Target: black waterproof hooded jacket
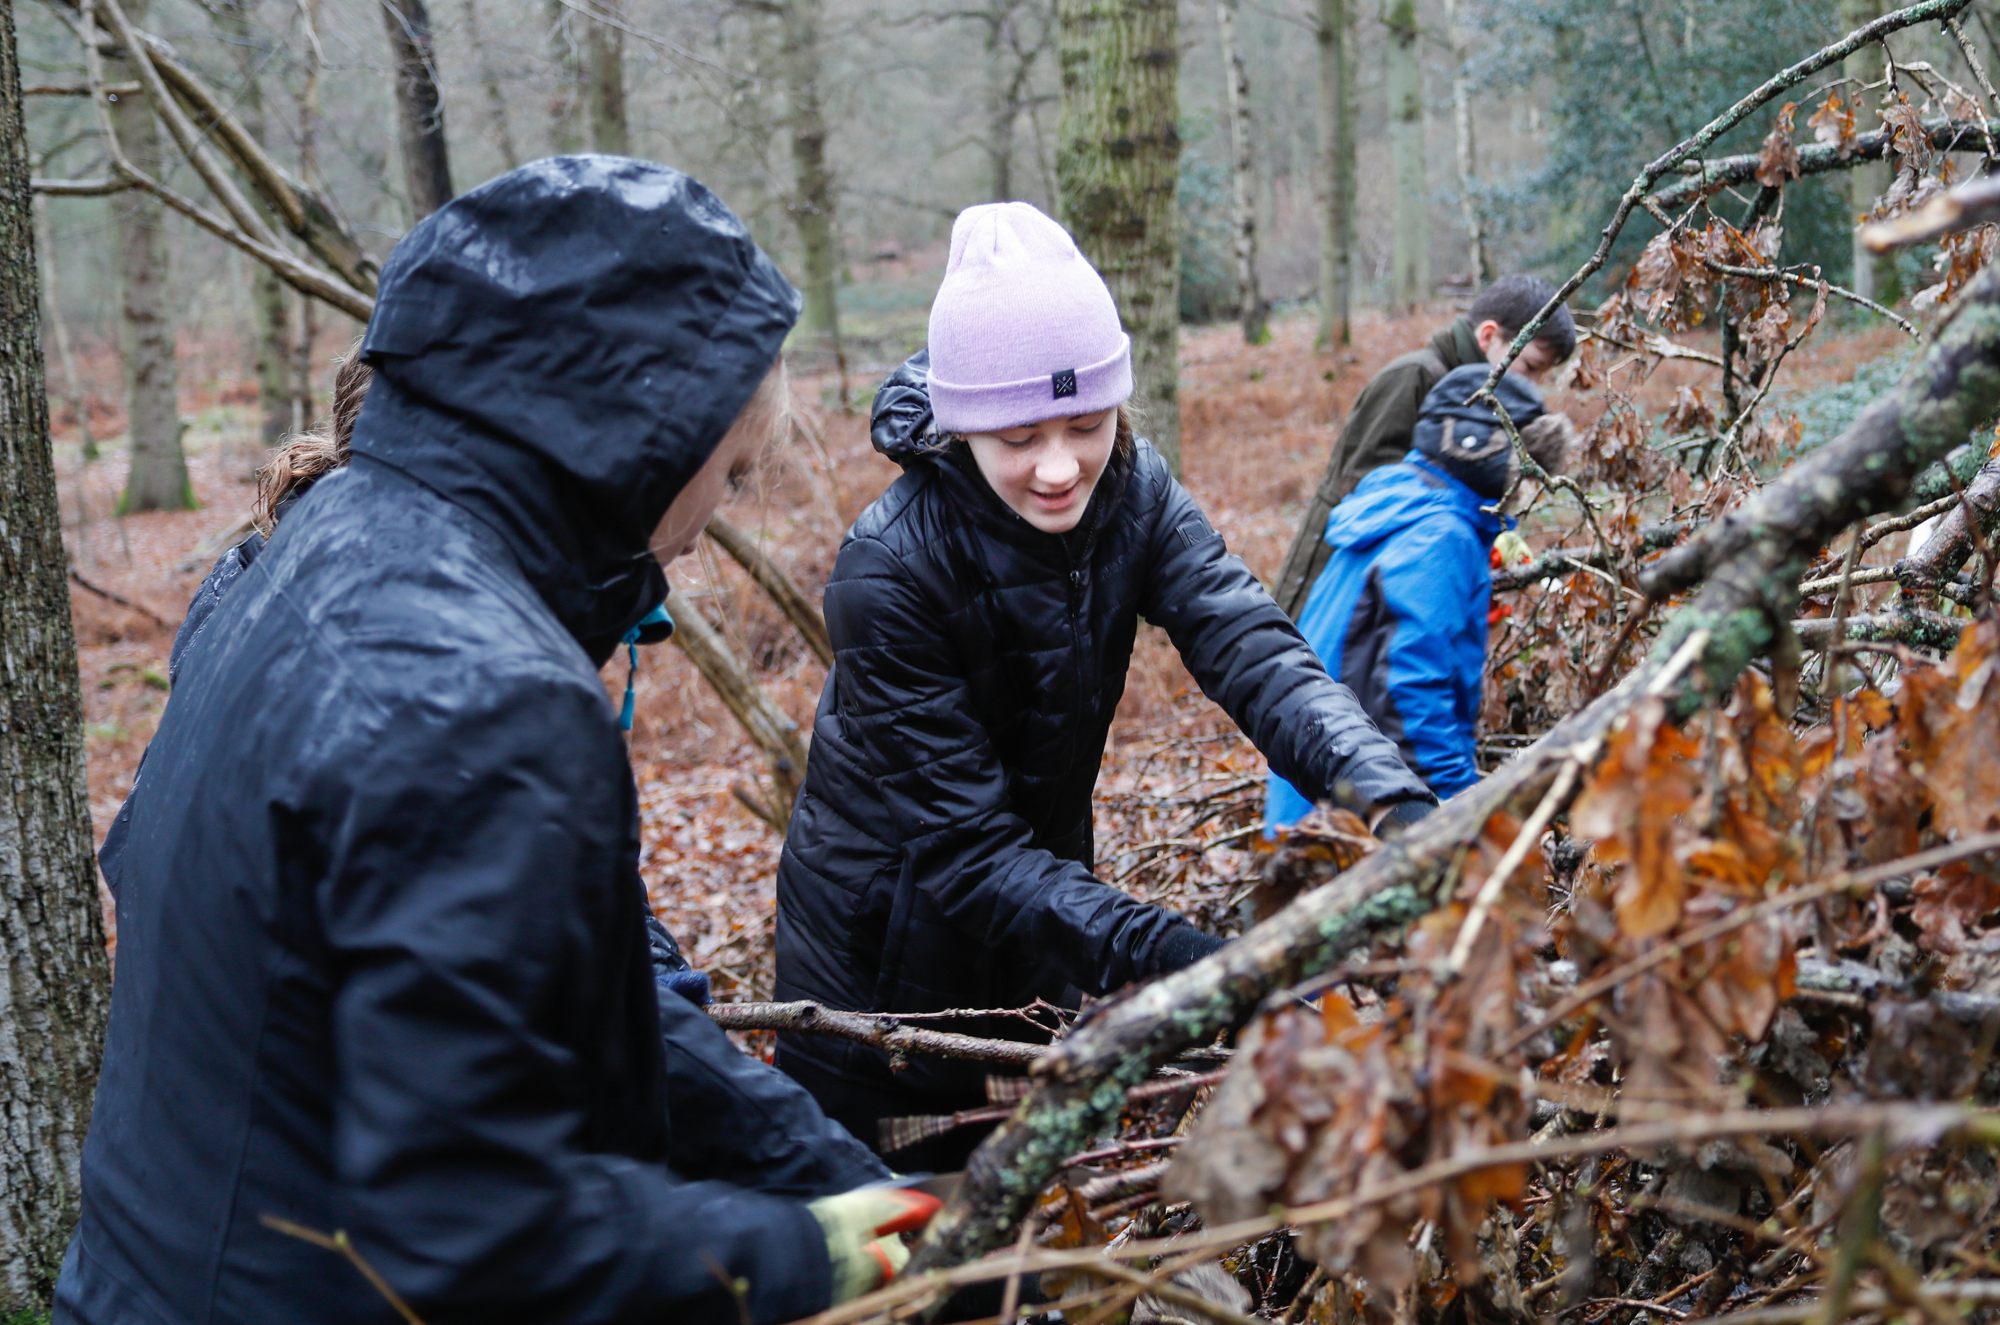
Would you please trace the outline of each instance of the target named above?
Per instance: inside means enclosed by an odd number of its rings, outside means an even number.
[[[1145,441],[1106,467],[1078,529],[1059,536],[1037,531],[994,495],[961,446],[937,452],[925,384],[928,356],[920,353],[886,381],[875,401],[873,443],[906,471],[854,524],[840,550],[824,603],[837,658],[820,702],[803,790],[778,871],[777,997],[815,999],[840,1008],[903,1012],[1010,1007],[1104,993],[1188,960],[1184,920],[1093,877],[1091,794],[1141,618],[1165,629],[1195,679],[1294,785],[1356,808],[1433,798],[1342,686],[1330,679],[1309,646]],[[883,1056],[860,1045],[789,1036],[780,1050],[849,1078],[954,1101],[979,1098],[984,1065],[915,1061],[892,1077]],[[977,1032],[1018,1036],[1019,1024],[995,1019]]]
[[[111,1025],[84,1163],[82,1219],[58,1286],[57,1319],[96,1322],[394,1322],[395,1310],[342,1258],[266,1222],[348,1232],[358,1252],[431,1325],[462,1321],[777,1322],[821,1309],[831,1293],[823,1233],[803,1203],[673,1174],[662,1008],[653,977],[636,861],[637,809],[623,744],[596,669],[622,631],[663,599],[664,578],[646,546],[655,524],[740,411],[796,318],[797,296],[717,199],[676,171],[614,157],[567,157],[523,168],[455,201],[418,226],[391,255],[364,350],[377,371],[346,470],[322,480],[299,502],[194,638],[133,796],[116,873],[120,944]]]

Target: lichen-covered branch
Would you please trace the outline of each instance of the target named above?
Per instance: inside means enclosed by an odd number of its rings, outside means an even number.
[[[1665,212],[1676,211],[1703,195],[1725,187],[1742,185],[1754,181],[1761,154],[1749,153],[1709,159],[1691,167],[1687,177],[1653,194],[1651,201]],[[1797,146],[1799,173],[1808,176],[1851,168],[1890,156],[1893,133],[1885,129],[1856,135],[1844,147],[1817,143]],[[1923,125],[1933,151],[1983,151],[1985,131],[2000,132],[2000,121],[1937,119]]]

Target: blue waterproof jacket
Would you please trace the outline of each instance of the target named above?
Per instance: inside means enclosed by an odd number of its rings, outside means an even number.
[[[1402,463],[1375,470],[1329,516],[1324,538],[1334,553],[1316,582],[1297,623],[1333,675],[1354,691],[1363,708],[1441,799],[1476,782],[1475,735],[1482,690],[1491,588],[1490,550],[1505,522],[1482,507],[1493,504],[1413,450]],[[1305,814],[1313,804],[1276,773],[1270,775],[1266,825],[1287,827]]]

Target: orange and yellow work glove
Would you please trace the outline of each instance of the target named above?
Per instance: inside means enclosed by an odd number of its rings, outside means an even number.
[[[820,1223],[826,1239],[833,1276],[833,1305],[856,1299],[893,1279],[911,1257],[898,1234],[920,1232],[942,1205],[936,1197],[917,1191],[894,1187],[866,1187],[811,1202],[809,1208]]]

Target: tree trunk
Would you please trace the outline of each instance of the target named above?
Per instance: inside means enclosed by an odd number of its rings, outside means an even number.
[[[1902,296],[1893,254],[1874,255],[1860,242],[1859,226],[1891,184],[1892,168],[1886,159],[1852,167],[1847,182],[1849,209],[1854,223],[1852,287],[1857,294],[1893,306]],[[1843,98],[1859,103],[1865,100],[1855,89],[1862,83],[1881,80],[1885,59],[1881,45],[1869,45],[1845,57],[1841,73],[1855,82],[1839,90]],[[1885,13],[1884,0],[1839,0],[1839,21],[1843,31],[1852,31]],[[1870,107],[1854,106],[1857,130],[1879,125]]]
[[[1131,341],[1135,386],[1151,439],[1173,472],[1180,473],[1180,424],[1177,353],[1179,262],[1176,195],[1180,148],[1177,88],[1178,56],[1177,10],[1171,0],[1057,0],[1061,109],[1056,158],[1061,217],[1110,288]]]
[[[395,72],[395,88],[404,171],[413,220],[420,220],[446,204],[453,195],[442,106],[430,22],[424,0],[382,0],[382,11]]]
[[[1317,0],[1315,37],[1318,46],[1319,86],[1316,153],[1320,243],[1318,345],[1351,344],[1351,308],[1353,264],[1355,157],[1356,153],[1352,0]]]
[[[588,22],[588,90],[592,150],[623,156],[631,154],[623,60],[624,50],[622,28],[611,22],[593,19]],[[606,17],[622,22],[622,8],[617,0],[597,0]]]
[[[584,113],[581,108],[582,58],[577,39],[577,24],[581,21],[562,0],[547,0],[548,34],[547,53],[554,80],[549,105],[551,151],[556,154],[574,153],[584,149]]]
[[[255,262],[251,266],[255,358],[254,369],[259,384],[260,412],[259,441],[266,448],[279,444],[290,429],[293,407],[289,367],[291,327],[289,290],[271,268]],[[260,143],[268,139],[259,69],[265,53],[255,39],[242,0],[215,0],[210,11],[218,30],[235,54],[238,78],[234,109],[245,130]],[[249,466],[253,470],[262,463],[261,456]]]
[[[181,439],[165,205],[152,195],[136,190],[121,194],[118,203],[124,363],[127,387],[130,466],[119,508],[122,512],[190,508],[194,505]],[[158,179],[167,163],[157,121],[142,96],[120,99],[111,115],[123,151],[135,166]],[[123,60],[106,62],[109,81],[132,82],[138,75]],[[145,3],[126,5],[126,12],[134,24],[144,21]]]
[[[826,132],[821,101],[821,32],[822,0],[784,0],[781,60],[787,88],[788,114],[795,176],[791,210],[801,239],[804,305],[802,327],[825,339],[839,356],[840,342],[837,297],[837,253],[833,183],[825,156]]]
[[[1475,186],[1477,158],[1468,70],[1469,53],[1459,21],[1461,0],[1444,0],[1452,67],[1452,99],[1456,161],[1459,185],[1461,211],[1466,230],[1469,274],[1475,289],[1482,288],[1491,279],[1491,267],[1485,244],[1483,222]]]
[[[1239,319],[1246,342],[1253,345],[1268,342],[1267,309],[1261,294],[1256,269],[1257,246],[1254,157],[1248,79],[1235,32],[1236,0],[1217,0],[1217,16],[1220,47],[1223,59],[1232,156],[1233,235],[1237,269]]]
[[[0,1109],[8,1119],[0,1149],[0,1310],[11,1316],[46,1312],[57,1271],[79,1211],[79,1158],[88,1123],[108,1005],[108,975],[86,793],[81,699],[49,431],[34,236],[12,0],[0,0],[0,531],[0,572],[9,588],[0,597]]]
[[[1393,164],[1394,216],[1390,305],[1397,312],[1409,312],[1429,296],[1428,204],[1424,152],[1424,106],[1415,0],[1394,0],[1384,17],[1388,38],[1386,78],[1388,94]]]
[[[514,138],[506,99],[493,68],[478,19],[477,0],[462,0],[467,35],[478,68],[492,126],[494,140],[499,149],[505,168],[510,170],[521,164],[521,157]]]
[[[988,140],[986,146],[992,170],[989,197],[993,202],[1013,200],[1011,169],[1022,70],[1007,68],[1010,45],[1007,39],[1007,27],[1012,21],[1009,0],[993,0],[988,19],[987,49],[989,60]]]

